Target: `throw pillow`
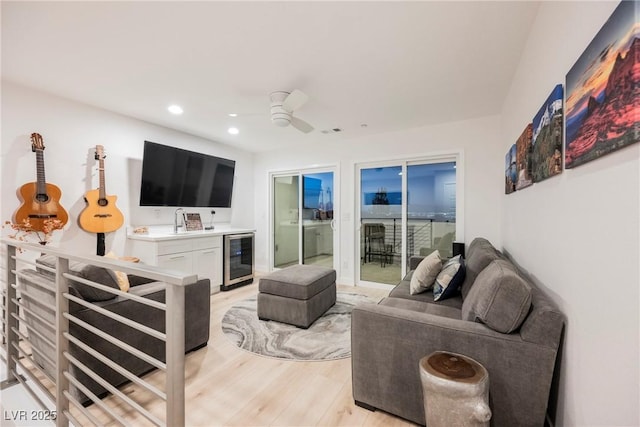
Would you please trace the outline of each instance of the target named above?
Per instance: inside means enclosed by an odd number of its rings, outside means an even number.
[[[126,273],[109,269],[108,271],[112,276],[114,280],[118,283],[119,287],[122,292],[128,292],[130,287],[129,279]],[[115,259],[125,259],[123,258],[119,258],[111,251],[105,255],[106,258]],[[135,262],[137,261],[132,261]]]
[[[119,289],[119,285],[112,275],[107,269],[87,264],[86,263],[77,275],[84,279],[92,281],[105,286],[111,287],[115,289]],[[81,283],[72,280],[71,284],[81,295],[86,301],[93,302],[104,301],[112,299],[116,297],[115,294]]]
[[[462,319],[465,320],[482,322],[492,329],[502,333],[510,333],[518,329],[526,317],[530,309],[532,294],[531,287],[518,273],[514,266],[509,261],[501,259],[493,261],[483,270],[479,273],[462,306]]]
[[[434,294],[434,301],[440,301],[455,296],[464,280],[466,271],[465,267],[464,260],[459,254],[449,260],[445,263],[435,281],[433,290]]]
[[[117,281],[107,269],[102,268],[75,261],[69,261],[69,268],[70,273],[84,279],[93,281],[97,283],[119,289]],[[78,282],[71,279],[70,287],[71,287],[70,293],[75,296],[79,295],[85,300],[91,302],[103,301],[115,298],[115,294],[92,287]],[[36,261],[36,270],[54,280],[55,274],[40,267],[43,266],[55,268],[56,264],[56,257],[52,255],[48,255],[40,257]]]
[[[482,240],[476,239],[479,240],[469,251],[465,260],[466,276],[461,287],[462,298],[465,299],[473,285],[478,274],[493,261],[500,258],[500,255],[496,249],[487,241],[483,239]]]
[[[442,261],[438,250],[436,250],[423,259],[417,267],[411,278],[410,285],[410,294],[415,295],[425,291],[431,289],[438,274],[442,268]]]

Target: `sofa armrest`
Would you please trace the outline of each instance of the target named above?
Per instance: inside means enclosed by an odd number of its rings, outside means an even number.
[[[400,308],[369,304],[363,304],[355,307],[352,313],[352,356],[353,394],[356,401],[387,411],[420,424],[425,424],[422,389],[419,371],[419,360],[435,351],[444,351],[463,354],[477,360],[488,370],[490,379],[490,401],[494,414],[491,422],[497,425],[543,425],[556,354],[555,349],[524,341],[518,333],[504,334],[492,330],[482,324],[444,317]]]

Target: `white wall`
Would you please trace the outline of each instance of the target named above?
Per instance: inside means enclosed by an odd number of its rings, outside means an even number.
[[[105,146],[105,177],[107,194],[118,196],[117,206],[125,215],[125,225],[171,224],[175,208],[141,208],[138,204],[143,144],[146,140],[231,159],[236,161],[234,189],[231,208],[216,208],[215,222],[226,222],[239,227],[253,227],[253,154],[232,148],[232,147],[61,98],[2,81],[2,182],[0,220],[9,220],[20,204],[15,191],[24,183],[35,181],[35,155],[31,152],[30,134],[36,132],[42,135],[45,146],[44,156],[47,182],[57,185],[62,191],[61,205],[69,212],[69,221],[63,232],[54,232],[54,243],[71,246],[75,250],[95,254],[96,236],[81,230],[77,224],[77,217],[85,206],[83,195],[89,190],[98,186],[97,166],[93,156],[95,146],[99,144]],[[117,231],[107,234],[106,249],[122,255],[125,250],[125,226]],[[211,209],[188,209],[200,213],[204,221],[209,221]]]
[[[326,145],[305,146],[302,135],[299,148],[263,153],[254,158],[255,173],[256,239],[256,265],[259,270],[268,270],[269,191],[268,172],[315,166],[338,165],[340,183],[336,195],[340,202],[341,216],[337,218],[341,241],[338,255],[340,260],[338,279],[342,284],[353,284],[355,279],[354,264],[355,253],[354,238],[355,203],[358,199],[355,195],[355,163],[412,157],[453,150],[462,150],[464,154],[464,219],[465,241],[470,242],[475,236],[483,236],[500,243],[500,202],[503,189],[503,154],[499,141],[499,117],[495,116],[352,139],[335,143],[328,134]]]
[[[502,236],[504,249],[540,283],[548,288],[568,318],[561,369],[556,426],[640,426],[639,407],[639,245],[640,143],[570,170],[533,186],[503,197]],[[619,2],[542,2],[502,114],[502,146],[504,155],[536,113],[555,85],[564,82],[565,75],[616,7]]]

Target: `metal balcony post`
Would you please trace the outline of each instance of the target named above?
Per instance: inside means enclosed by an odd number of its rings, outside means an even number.
[[[11,343],[18,344],[19,336],[13,331],[18,329],[18,322],[12,315],[12,313],[18,314],[18,307],[15,302],[17,299],[17,293],[15,288],[10,285],[17,283],[15,271],[16,269],[16,262],[15,258],[16,252],[16,247],[11,245],[7,245],[7,254],[5,284],[6,287],[4,319],[5,333],[6,367],[6,379],[0,383],[0,389],[6,388],[18,382],[13,373],[17,372],[15,360],[19,357],[18,351]]]
[[[176,427],[185,426],[185,285],[168,284],[166,291],[166,362],[167,369],[166,374],[166,392],[167,396],[166,409],[166,425]]]

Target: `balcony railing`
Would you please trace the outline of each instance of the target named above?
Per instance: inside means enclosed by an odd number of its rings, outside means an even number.
[[[446,221],[436,220],[429,218],[424,219],[418,218],[409,218],[407,221],[407,241],[405,246],[407,250],[407,261],[411,256],[418,255],[425,255],[431,250],[437,248],[440,241],[449,233],[455,234],[455,221]],[[361,254],[367,253],[369,243],[365,231],[365,224],[382,224],[384,227],[384,244],[392,250],[384,249],[391,258],[391,263],[398,262],[401,256],[403,244],[402,239],[402,220],[399,218],[389,218],[387,217],[375,218],[368,217],[361,220],[362,227],[361,238]],[[449,257],[452,253],[451,245],[444,245],[440,249],[442,257]]]

